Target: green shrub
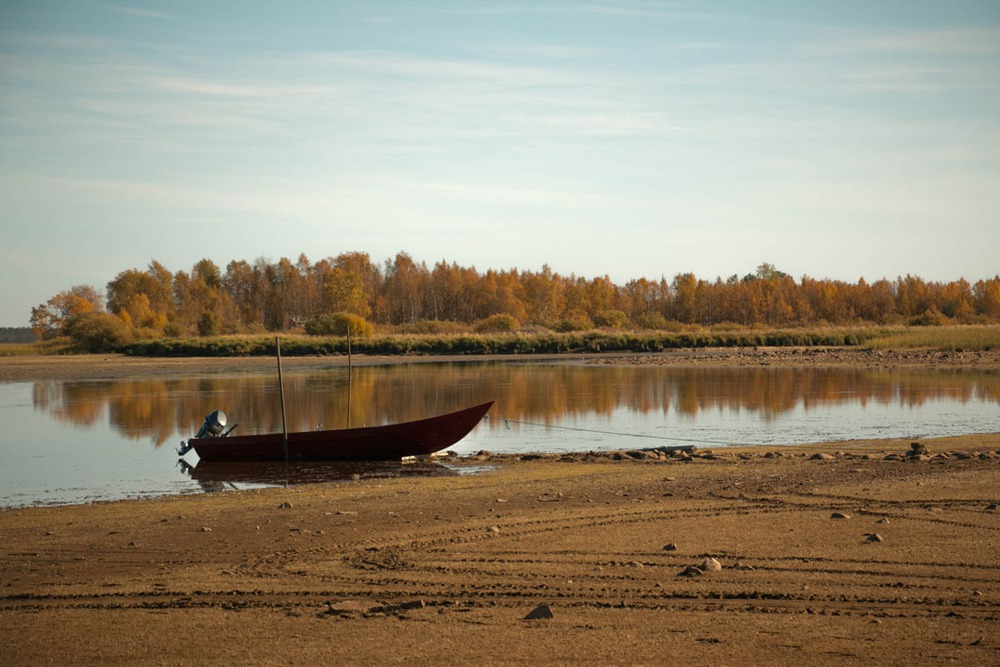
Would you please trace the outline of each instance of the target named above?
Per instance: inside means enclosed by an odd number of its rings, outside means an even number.
[[[636,319],[636,323],[640,328],[649,330],[670,331],[680,330],[678,323],[669,321],[660,313],[653,312],[640,315]]]
[[[476,323],[473,330],[477,333],[509,333],[517,331],[519,327],[519,323],[516,318],[508,314],[496,314]]]
[[[160,338],[164,335],[160,329],[149,327],[135,327],[131,333],[131,338],[134,340],[154,340]]]
[[[918,326],[942,326],[950,323],[948,317],[935,308],[927,310],[921,315],[911,320],[911,325]]]
[[[465,333],[469,331],[469,326],[458,322],[443,320],[422,320],[415,322],[406,323],[396,326],[395,330],[402,334],[412,334],[435,335],[454,334]]]
[[[168,322],[164,329],[163,334],[170,338],[179,338],[185,334],[185,329],[179,322]]]
[[[558,332],[563,333],[586,331],[594,329],[594,322],[585,316],[576,316],[561,320],[554,325],[553,329]]]
[[[219,317],[212,311],[205,311],[198,320],[197,327],[199,335],[205,337],[219,335],[221,327]]]
[[[372,325],[363,318],[357,315],[349,313],[335,313],[318,316],[305,324],[305,332],[312,336],[331,335],[346,336],[349,330],[353,337],[363,338],[372,336],[373,330]]]
[[[617,310],[607,310],[597,313],[594,317],[594,324],[600,327],[615,329],[621,329],[626,327],[629,321],[628,317],[623,311]]]
[[[77,347],[86,352],[105,352],[116,351],[125,347],[132,339],[132,333],[130,329],[122,319],[109,313],[92,313],[84,315],[70,322],[67,328],[67,333]]]

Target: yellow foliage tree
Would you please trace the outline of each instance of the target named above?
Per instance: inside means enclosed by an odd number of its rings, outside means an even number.
[[[65,335],[68,327],[72,322],[89,313],[102,311],[103,307],[101,297],[93,287],[83,285],[79,285],[55,295],[46,302],[32,309],[30,322],[33,332],[38,338],[46,340]]]

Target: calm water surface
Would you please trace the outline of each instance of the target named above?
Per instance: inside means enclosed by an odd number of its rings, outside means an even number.
[[[355,367],[350,392],[344,367],[290,370],[284,374],[288,430],[374,425],[421,418],[495,399],[490,419],[452,449],[463,454],[485,449],[496,452],[600,450],[689,443],[713,447],[746,444],[780,445],[835,440],[938,436],[1000,431],[1000,375],[950,370],[908,370],[619,367],[564,363],[463,363]],[[178,465],[175,447],[197,430],[207,412],[221,408],[242,434],[280,432],[281,418],[276,373],[177,375],[143,380],[0,382],[0,506],[71,503],[349,477],[409,474],[457,474],[446,466],[352,466],[305,464],[291,467],[246,466],[226,471],[199,469],[193,451],[185,457],[189,466]]]

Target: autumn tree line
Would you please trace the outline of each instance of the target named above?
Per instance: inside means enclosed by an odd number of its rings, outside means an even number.
[[[32,309],[30,326],[40,340],[67,336],[95,341],[106,349],[142,339],[270,332],[343,333],[346,326],[363,335],[376,327],[402,332],[513,331],[528,328],[570,332],[595,328],[667,330],[685,325],[797,326],[814,325],[987,323],[1000,322],[1000,277],[976,281],[929,282],[914,276],[852,283],[804,276],[798,281],[769,264],[762,264],[753,274],[706,280],[687,272],[653,281],[642,277],[618,286],[606,276],[591,279],[555,273],[547,266],[540,271],[490,270],[483,272],[443,260],[430,267],[402,252],[379,265],[363,252],[348,252],[313,263],[303,254],[297,259],[231,261],[223,270],[210,259],[202,259],[189,270],[171,271],[155,259],[144,269],[131,268],[118,273],[102,291],[90,286],[74,286]]]

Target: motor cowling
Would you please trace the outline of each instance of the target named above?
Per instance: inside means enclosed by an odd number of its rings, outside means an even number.
[[[204,422],[195,437],[200,438],[218,437],[223,435],[227,421],[225,413],[220,410],[215,410],[206,417]]]

